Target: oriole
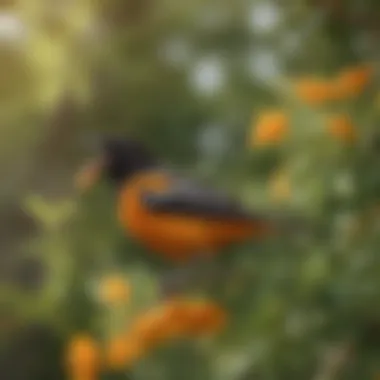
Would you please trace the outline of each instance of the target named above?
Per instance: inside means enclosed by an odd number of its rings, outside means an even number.
[[[149,251],[176,263],[188,263],[203,256],[212,256],[227,246],[254,238],[260,239],[276,231],[280,224],[269,216],[249,211],[240,202],[225,194],[178,172],[166,169],[143,144],[132,140],[112,139],[105,142],[100,159],[83,168],[78,177],[78,184],[84,190],[90,187],[103,176],[118,187],[117,214],[123,228],[130,236],[143,244]]]

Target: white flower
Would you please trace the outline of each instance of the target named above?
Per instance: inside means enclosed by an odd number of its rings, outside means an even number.
[[[252,76],[261,80],[265,81],[272,80],[279,77],[282,71],[280,59],[274,51],[267,49],[254,49],[249,56],[248,60],[249,70]]]
[[[24,40],[26,33],[26,26],[17,14],[13,12],[7,11],[3,11],[5,12],[0,12],[0,43],[11,43],[18,42]]]
[[[195,66],[192,75],[192,83],[197,90],[202,93],[206,95],[212,95],[219,91],[224,84],[226,79],[225,74],[224,68],[222,63],[219,59],[215,58],[209,58],[202,60],[197,64]]]
[[[263,34],[273,32],[279,24],[281,20],[281,12],[278,6],[271,2],[267,1],[254,4],[251,8],[248,16],[249,18],[249,26],[255,33],[259,33]]]

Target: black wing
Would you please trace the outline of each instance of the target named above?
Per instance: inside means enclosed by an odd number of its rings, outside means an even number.
[[[251,220],[260,216],[254,215],[245,209],[241,203],[229,196],[201,183],[191,180],[177,177],[173,177],[172,185],[168,190],[163,192],[145,191],[142,195],[142,200],[145,206],[154,212],[176,214],[202,217],[212,219],[216,219]]]

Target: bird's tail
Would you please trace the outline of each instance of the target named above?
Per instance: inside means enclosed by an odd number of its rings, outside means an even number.
[[[315,228],[315,223],[309,220],[305,217],[293,215],[286,214],[272,213],[267,213],[260,216],[257,215],[252,218],[253,223],[257,223],[257,225],[262,226],[263,231],[267,232],[267,234],[284,234],[288,235],[292,234],[303,235],[307,235],[311,233]]]

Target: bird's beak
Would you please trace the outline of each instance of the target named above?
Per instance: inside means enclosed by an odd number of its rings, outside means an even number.
[[[89,190],[97,184],[100,180],[102,176],[104,169],[105,165],[103,159],[95,159],[86,164],[76,173],[75,178],[75,187],[81,192],[85,192]]]

